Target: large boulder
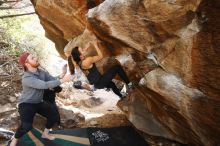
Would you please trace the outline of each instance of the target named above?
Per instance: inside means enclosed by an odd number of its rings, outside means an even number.
[[[64,48],[69,51],[76,46],[82,46],[91,41],[98,40],[100,43],[100,47],[106,57],[116,57],[126,71],[132,81],[139,83],[135,90],[130,92],[128,99],[118,104],[127,115],[129,120],[139,129],[149,134],[160,136],[175,140],[190,145],[218,145],[220,142],[220,53],[220,0],[114,0],[89,0],[85,1],[79,0],[67,0],[63,1],[51,0],[31,0],[46,32],[46,36],[52,40],[56,45],[58,51],[65,59]],[[105,66],[106,62],[101,64]]]

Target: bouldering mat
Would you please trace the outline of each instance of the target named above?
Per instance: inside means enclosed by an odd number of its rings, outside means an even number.
[[[124,127],[106,128],[88,128],[88,134],[91,146],[148,146],[147,142],[131,127],[124,126]]]
[[[136,130],[131,127],[125,126],[121,127],[107,128],[97,128],[95,127],[83,128],[59,130],[55,130],[50,132],[52,134],[57,138],[53,141],[41,138],[41,134],[42,132],[36,129],[33,129],[22,137],[19,141],[17,146],[148,146],[147,142],[136,132]]]

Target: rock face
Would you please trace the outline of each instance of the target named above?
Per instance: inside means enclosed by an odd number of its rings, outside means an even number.
[[[76,46],[83,46],[90,41],[95,40],[99,40],[101,48],[106,57],[110,57],[115,56],[124,68],[132,81],[140,83],[134,91],[130,92],[128,99],[118,104],[127,115],[129,120],[139,129],[149,134],[166,137],[190,145],[218,145],[220,142],[220,37],[220,0],[114,0],[51,0],[32,0],[37,13],[46,32],[46,36],[54,42],[60,54],[65,58],[64,52],[68,56],[71,49]]]

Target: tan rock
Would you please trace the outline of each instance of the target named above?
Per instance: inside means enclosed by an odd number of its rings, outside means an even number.
[[[91,41],[98,41],[98,40],[94,34],[90,31],[88,29],[84,29],[86,30],[80,35],[70,40],[66,46],[65,45],[64,52],[65,54],[68,58],[71,54],[71,52],[73,48],[78,47],[83,47],[81,48],[85,47],[85,45]]]
[[[82,47],[90,41],[95,39],[99,40],[101,50],[107,58],[98,64],[101,72],[105,72],[110,65],[108,64],[120,63],[126,71],[131,81],[139,83],[139,87],[130,93],[128,101],[129,105],[123,105],[128,107],[125,112],[128,118],[137,128],[150,134],[170,138],[189,145],[205,145],[210,146],[219,144],[220,126],[220,110],[219,106],[220,86],[220,60],[219,55],[220,21],[220,2],[217,0],[146,0],[139,1],[135,0],[106,0],[82,1],[76,0],[74,1],[36,0],[31,2],[33,2],[42,24],[46,32],[46,36],[55,42],[58,52],[64,57],[64,49],[67,55],[73,47],[80,45]],[[90,55],[95,52],[92,46]],[[116,62],[109,58],[118,58]]]

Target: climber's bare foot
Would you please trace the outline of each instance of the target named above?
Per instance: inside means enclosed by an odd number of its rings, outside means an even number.
[[[10,144],[10,146],[16,146],[18,141],[18,139],[14,138],[13,138]]]
[[[42,134],[42,136],[41,137],[46,139],[53,140],[56,138],[50,134]]]

